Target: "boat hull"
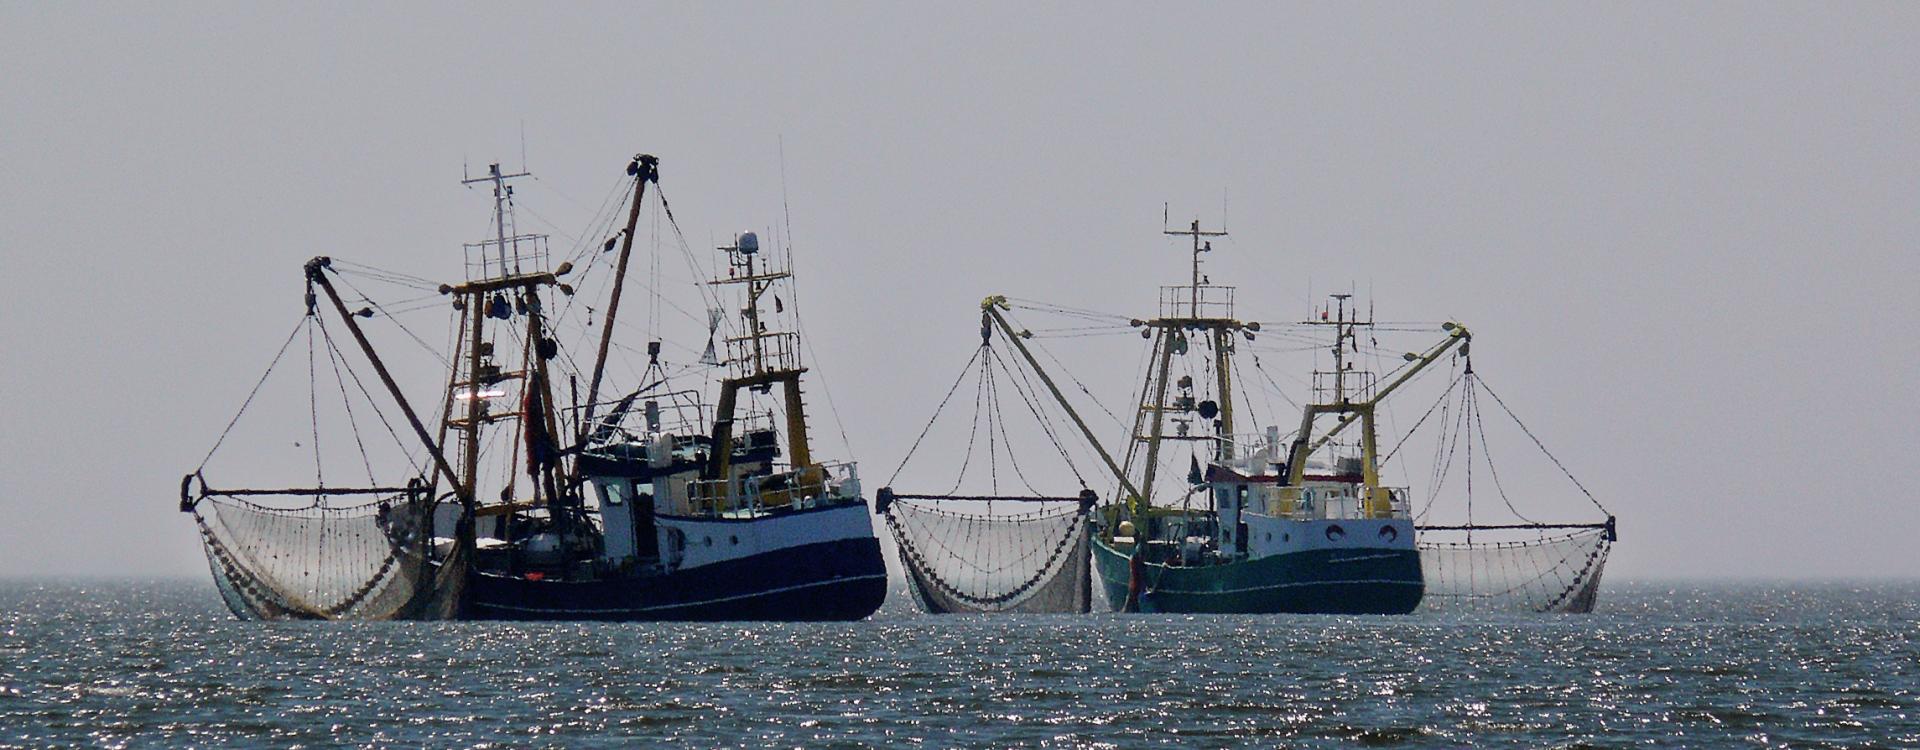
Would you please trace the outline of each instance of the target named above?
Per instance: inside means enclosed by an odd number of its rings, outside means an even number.
[[[1347,547],[1335,549],[1311,549],[1199,566],[1144,565],[1140,611],[1174,613],[1410,614],[1418,605],[1425,591],[1418,552],[1414,549]],[[1119,609],[1126,600],[1131,577],[1128,553],[1095,539],[1093,556],[1096,570],[1113,608]]]
[[[886,596],[886,567],[864,503],[850,503],[769,515],[739,518],[656,516],[669,568],[624,577],[578,580],[518,576],[479,567],[471,574],[463,600],[462,616],[469,619],[521,620],[700,621],[743,620],[784,621],[858,620],[876,612]]]
[[[886,594],[886,569],[877,540],[870,536],[789,547],[659,575],[587,581],[532,580],[476,571],[469,581],[462,614],[465,619],[504,620],[707,621],[740,620],[789,621],[859,620],[877,611]]]

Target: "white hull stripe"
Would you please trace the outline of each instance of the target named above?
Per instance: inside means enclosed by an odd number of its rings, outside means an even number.
[[[885,573],[843,577],[759,591],[751,593],[685,603],[632,608],[560,608],[528,607],[475,601],[472,605],[490,609],[526,612],[584,614],[633,613],[691,608],[758,597],[823,586],[851,582],[886,578]]]
[[[1326,561],[1330,564],[1359,562],[1363,561],[1382,559],[1395,559],[1401,557],[1399,554],[1374,554],[1330,559]]]

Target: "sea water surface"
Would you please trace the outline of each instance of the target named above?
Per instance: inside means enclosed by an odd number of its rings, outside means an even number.
[[[206,581],[16,583],[0,583],[0,747],[296,746],[629,747],[660,743],[699,747],[1428,747],[1916,747],[1920,733],[1920,583],[1767,585],[1629,584],[1604,588],[1599,612],[1587,616],[1423,615],[1404,617],[1100,615],[1084,616],[918,616],[903,608],[904,592],[869,622],[834,624],[247,623],[230,618]]]

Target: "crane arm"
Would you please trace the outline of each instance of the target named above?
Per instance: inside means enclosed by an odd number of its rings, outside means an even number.
[[[1377,392],[1372,398],[1359,404],[1360,409],[1347,412],[1339,422],[1311,444],[1301,443],[1304,449],[1296,451],[1291,461],[1296,465],[1304,458],[1320,448],[1347,427],[1360,420],[1364,412],[1369,411],[1388,396],[1457,345],[1464,347],[1471,341],[1471,333],[1466,327],[1453,323],[1447,323],[1448,336],[1423,354],[1414,355],[1413,364],[1403,373]],[[1303,437],[1308,433],[1302,431]]]
[[[1009,307],[1006,296],[996,295],[985,298],[981,305],[984,314],[1006,337],[1038,377],[1109,469],[1118,479],[1123,489],[1135,499],[1142,497],[1140,493],[1072,406],[1064,397],[1054,381],[1040,365],[1024,343],[1022,335],[1014,330],[1000,311]]]

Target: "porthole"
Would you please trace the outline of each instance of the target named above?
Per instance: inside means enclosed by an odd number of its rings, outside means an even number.
[[[1272,533],[1268,532],[1264,534],[1264,541],[1271,542],[1271,534]]]
[[[1382,526],[1378,532],[1380,537],[1387,542],[1397,541],[1398,533],[1397,529],[1391,526]]]
[[[737,536],[729,536],[729,543],[732,545],[738,545],[739,541]]]
[[[711,537],[703,537],[703,542],[705,546],[710,547],[713,545],[713,541]]]
[[[1283,543],[1290,543],[1290,534],[1283,534],[1283,540],[1282,538]],[[1270,541],[1270,534],[1269,539]]]
[[[1344,528],[1337,524],[1328,526],[1325,531],[1326,538],[1330,541],[1338,541],[1346,535]]]

